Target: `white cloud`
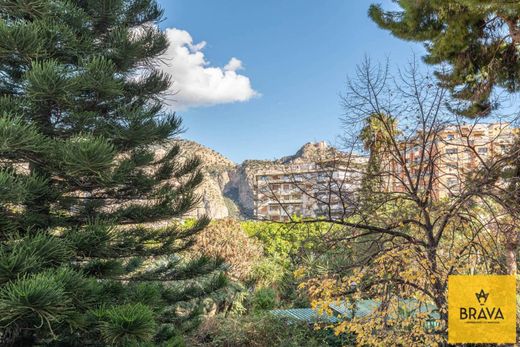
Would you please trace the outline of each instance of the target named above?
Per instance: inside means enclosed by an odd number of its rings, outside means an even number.
[[[232,57],[230,61],[225,65],[224,69],[228,71],[234,71],[238,70],[243,69],[241,61],[234,57]]]
[[[194,45],[191,35],[186,31],[174,28],[170,28],[165,31],[171,45],[162,57],[161,69],[172,76],[173,83],[166,99],[167,103],[174,108],[179,109],[193,107],[245,101],[259,95],[252,87],[250,80],[247,76],[237,73],[237,71],[243,69],[242,62],[233,56],[224,67],[215,67],[210,65],[202,51],[207,43],[203,41]]]

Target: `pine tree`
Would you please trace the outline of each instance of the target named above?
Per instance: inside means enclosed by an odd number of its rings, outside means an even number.
[[[0,345],[126,345],[141,344],[160,345],[193,324],[199,312],[198,302],[226,284],[220,270],[220,261],[208,258],[185,258],[182,252],[193,244],[193,236],[208,224],[208,218],[202,218],[187,229],[173,223],[157,229],[153,222],[184,216],[199,201],[194,191],[202,179],[198,158],[180,160],[180,149],[170,140],[181,132],[181,119],[163,108],[160,96],[170,85],[170,78],[154,66],[154,61],[167,47],[167,39],[156,25],[163,13],[154,0],[0,0]],[[155,155],[158,149],[165,150],[165,155]]]
[[[520,88],[520,54],[518,48],[520,44],[520,3],[515,1],[457,0],[397,0],[396,3],[401,7],[402,11],[384,11],[380,5],[371,5],[369,12],[370,17],[382,28],[388,30],[397,37],[405,40],[425,43],[427,53],[424,59],[427,64],[437,65],[443,63],[449,64],[449,70],[437,72],[437,76],[442,83],[451,89],[455,97],[467,103],[457,110],[460,114],[470,117],[488,115],[497,105],[492,93],[499,87],[511,93],[519,92]]]

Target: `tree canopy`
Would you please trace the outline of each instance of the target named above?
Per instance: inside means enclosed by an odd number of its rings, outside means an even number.
[[[162,17],[162,11],[154,0],[28,1],[2,0],[0,7],[0,345],[28,345],[54,342],[75,345],[124,345],[154,341],[154,346],[172,338],[191,321],[198,311],[194,301],[223,286],[226,280],[217,271],[220,261],[205,257],[185,259],[181,252],[192,245],[194,235],[208,224],[207,218],[203,218],[186,230],[172,223],[158,228],[155,222],[182,216],[199,201],[194,191],[202,179],[198,158],[181,158],[180,149],[171,140],[182,131],[180,118],[162,107],[160,95],[170,86],[170,77],[156,68],[153,61],[167,48],[168,43],[164,33],[156,25]]]
[[[449,69],[436,72],[440,82],[451,90],[455,97],[465,102],[458,110],[460,114],[471,117],[487,115],[498,105],[494,94],[500,87],[513,94],[519,90],[520,66],[518,45],[520,44],[520,3],[513,1],[456,0],[434,0],[430,1],[400,0],[395,2],[402,8],[396,11],[385,11],[381,5],[370,5],[369,16],[382,28],[388,30],[397,37],[408,41],[423,42],[427,51],[424,61],[431,65],[448,64]]]

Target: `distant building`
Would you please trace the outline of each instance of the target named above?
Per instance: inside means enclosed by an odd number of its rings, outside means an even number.
[[[420,184],[424,187],[431,183],[434,197],[442,198],[459,191],[471,173],[490,159],[506,153],[512,146],[519,129],[511,127],[509,123],[472,124],[465,124],[448,126],[437,134],[437,141],[425,145],[415,142],[401,143],[400,151],[404,156],[406,165],[398,162],[396,158],[390,159],[386,158],[385,163],[389,172],[386,189],[395,192],[404,192],[406,186],[401,182],[406,182],[408,178],[404,169],[406,167],[412,179],[419,177]],[[433,179],[428,175],[431,171],[433,175]],[[424,169],[429,165],[430,169]],[[423,151],[425,147],[427,154]]]
[[[288,157],[287,161],[279,161],[265,168],[255,171],[253,182],[254,208],[254,217],[261,220],[288,221],[292,217],[314,218],[325,216],[340,218],[350,212],[352,207],[359,203],[356,199],[366,167],[367,157],[351,155],[337,151],[323,142],[304,145],[306,154],[302,156]],[[410,187],[408,179],[418,180],[420,189],[431,186],[434,199],[444,198],[460,191],[473,172],[486,162],[508,152],[513,146],[516,136],[520,134],[520,129],[512,127],[510,123],[491,123],[489,124],[464,124],[448,126],[435,134],[435,140],[421,145],[420,140],[428,136],[421,137],[419,132],[413,140],[400,143],[399,154],[392,150],[381,154],[382,187],[385,191],[401,193]],[[402,156],[402,160],[398,160],[397,155]],[[319,154],[313,156],[314,151]]]
[[[361,168],[366,158],[344,155],[335,150],[326,157],[317,157],[312,160],[287,163],[278,165],[256,173],[254,183],[254,214],[256,219],[278,221],[288,221],[291,217],[314,218],[329,215],[340,217],[349,207],[356,190],[359,186],[362,175]],[[323,151],[326,145],[322,142],[315,145]]]

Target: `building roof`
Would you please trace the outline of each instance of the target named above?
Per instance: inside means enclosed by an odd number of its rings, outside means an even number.
[[[344,319],[351,319],[354,317],[361,318],[368,315],[373,312],[379,307],[380,303],[373,300],[359,300],[353,305],[348,305],[344,303],[338,304],[329,304],[329,308],[333,311],[331,315],[324,313],[319,315],[317,309],[307,308],[283,309],[270,310],[270,313],[276,316],[299,321],[303,321],[309,323],[325,323],[332,324],[337,323]],[[435,306],[430,304],[424,304],[412,299],[403,299],[399,302],[400,306],[400,310],[403,314],[428,313],[432,321],[440,318]],[[353,311],[352,306],[356,306]],[[436,324],[429,324],[434,326]]]
[[[324,313],[320,316],[315,309],[309,308],[295,308],[293,309],[279,309],[271,310],[270,313],[276,316],[284,318],[289,319],[311,323],[325,323],[330,324],[337,323],[341,320],[333,315],[329,315]]]

